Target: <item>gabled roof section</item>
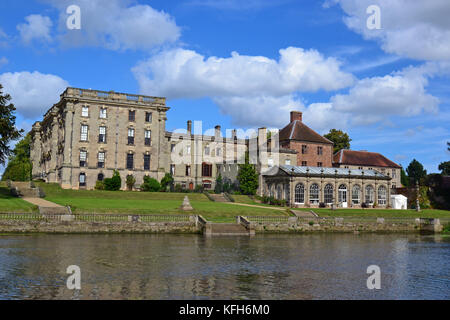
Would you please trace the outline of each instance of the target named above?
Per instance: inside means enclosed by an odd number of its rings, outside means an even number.
[[[374,166],[375,167],[402,168],[400,166],[382,155],[383,154],[373,152],[342,149],[338,152],[334,154],[333,158],[333,162],[337,164],[344,165]]]
[[[289,124],[279,131],[279,138],[280,142],[284,141],[295,140],[300,141],[313,142],[325,144],[332,144],[334,143],[319,134],[307,126],[300,120],[295,120],[289,123]]]

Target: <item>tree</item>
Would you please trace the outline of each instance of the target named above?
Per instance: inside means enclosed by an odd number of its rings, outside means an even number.
[[[31,135],[29,132],[22,140],[17,143],[12,153],[8,159],[8,164],[2,177],[2,180],[23,181],[31,181],[31,169],[32,167],[30,157],[30,151]]]
[[[401,169],[401,184],[406,187],[410,186],[409,185],[409,180],[404,169],[402,167]]]
[[[12,141],[16,140],[20,137],[24,130],[18,130],[15,126],[15,122],[16,118],[14,114],[16,109],[13,104],[9,103],[12,97],[8,94],[3,94],[3,87],[0,83],[0,164],[5,164],[6,159],[10,155],[11,151],[9,144]]]
[[[420,184],[421,179],[425,178],[427,174],[425,169],[424,169],[422,164],[415,159],[413,159],[406,169],[406,171],[408,175],[410,184],[413,185],[418,181]]]
[[[447,142],[448,149],[447,147],[448,151],[450,151],[450,142]]]
[[[105,178],[104,181],[105,190],[114,191],[120,190],[121,186],[121,178],[119,172],[116,170],[114,170],[112,178]]]
[[[328,134],[325,134],[324,137],[333,142],[334,146],[333,154],[341,150],[342,149],[350,149],[350,142],[352,141],[347,133],[343,132],[342,130],[332,129],[331,129]]]
[[[254,165],[250,164],[249,163],[248,153],[246,153],[245,164],[240,164],[238,173],[237,178],[239,183],[239,187],[242,193],[248,195],[253,195],[256,193],[258,186],[258,174],[255,169]]]
[[[438,169],[441,170],[442,175],[446,175],[446,176],[450,175],[450,161],[445,161],[447,162],[443,162],[439,164]]]
[[[161,186],[161,191],[167,191],[168,186],[171,192],[174,188],[174,180],[173,176],[169,173],[166,173],[164,177],[162,179],[160,184]]]
[[[132,190],[136,181],[135,177],[132,175],[127,175],[126,180],[126,184],[128,188],[128,190]]]
[[[222,193],[224,190],[223,180],[221,174],[219,173],[218,177],[216,179],[215,188],[214,192],[217,194]]]

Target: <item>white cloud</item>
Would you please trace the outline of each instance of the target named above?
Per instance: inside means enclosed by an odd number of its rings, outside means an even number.
[[[20,24],[16,26],[19,31],[21,39],[24,43],[28,44],[35,39],[40,40],[51,43],[52,39],[50,35],[50,30],[53,24],[50,18],[46,16],[36,15],[30,15],[25,17],[26,23]]]
[[[344,19],[347,26],[351,29],[361,34],[367,39],[377,39],[381,41],[383,50],[389,53],[393,53],[402,56],[422,60],[448,60],[450,56],[450,6],[449,0],[418,1],[402,0],[335,0],[326,2],[328,6],[333,3],[339,3],[342,8],[347,15]],[[366,12],[368,5],[378,5],[381,10],[381,30],[371,30],[367,28],[366,23],[369,16]]]
[[[347,87],[353,83],[353,76],[340,70],[340,62],[333,58],[325,58],[315,50],[306,50],[299,48],[290,47],[279,51],[281,56],[278,61],[261,56],[243,56],[233,52],[229,58],[212,57],[206,58],[192,50],[176,49],[162,52],[139,64],[132,69],[139,84],[142,92],[166,96],[170,98],[188,97],[192,98],[203,97],[221,97],[284,96],[296,91],[307,92],[312,92],[320,90],[335,90]]]
[[[61,33],[60,38],[63,43],[68,46],[102,46],[112,50],[141,49],[148,49],[166,44],[175,42],[180,37],[180,29],[176,24],[174,19],[168,14],[163,11],[158,11],[147,5],[130,5],[131,1],[127,0],[44,0],[60,10],[60,17],[59,28]],[[66,23],[68,16],[65,11],[69,5],[78,5],[81,10],[81,30],[67,30]]]
[[[10,94],[18,113],[24,118],[33,120],[39,118],[55,103],[59,101],[59,96],[69,85],[69,83],[63,79],[55,75],[49,74],[43,74],[36,71],[31,73],[24,71],[25,72],[6,73],[0,74],[0,82],[4,87],[3,91]]]

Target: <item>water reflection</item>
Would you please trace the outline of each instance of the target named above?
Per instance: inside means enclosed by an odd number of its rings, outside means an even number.
[[[317,234],[313,235],[259,235],[255,237],[222,237],[206,238],[195,235],[56,235],[0,236],[0,299],[449,299],[450,273],[447,266],[450,261],[450,238],[441,236],[354,234]],[[380,266],[382,274],[382,290],[367,290],[366,285],[366,268],[373,263]],[[80,265],[82,275],[80,292],[66,289],[66,268],[70,265]]]

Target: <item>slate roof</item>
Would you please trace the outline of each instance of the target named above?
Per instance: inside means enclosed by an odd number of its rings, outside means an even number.
[[[343,165],[373,166],[376,167],[400,168],[402,167],[388,159],[379,153],[363,151],[359,151],[342,149],[333,156],[333,163]]]
[[[278,167],[273,167],[267,171],[262,175],[268,176],[282,174],[298,176],[307,176],[305,175],[314,176],[333,177],[337,176],[356,177],[370,177],[382,179],[392,179],[387,175],[385,175],[375,170],[364,170],[354,169],[334,168],[320,167],[300,166],[283,165]]]
[[[307,126],[301,121],[297,120],[294,120],[282,129],[279,132],[279,138],[280,142],[291,140],[305,141],[310,142],[314,142],[328,144],[332,144],[334,143],[319,134]]]

